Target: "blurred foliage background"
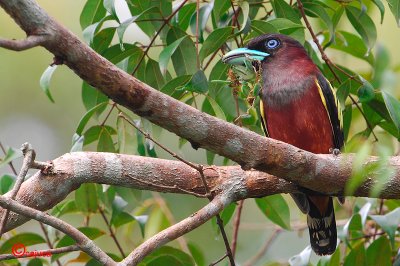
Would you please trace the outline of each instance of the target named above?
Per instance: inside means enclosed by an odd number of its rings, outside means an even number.
[[[53,56],[41,47],[22,52],[16,52],[0,49],[0,140],[4,146],[18,147],[27,140],[34,146],[39,160],[51,160],[71,150],[73,137],[81,118],[93,104],[82,99],[82,81],[66,66],[59,66],[50,80],[51,95],[55,102],[49,101],[39,84],[40,77],[53,60]],[[359,74],[368,81],[360,93],[359,85],[348,86],[351,92],[367,103],[371,100],[371,87],[374,92],[383,89],[395,97],[399,98],[400,54],[398,47],[400,31],[386,1],[336,1],[325,0],[314,5],[308,2],[308,16],[331,61]],[[290,210],[290,223],[293,231],[282,230],[277,224],[288,227],[287,222],[268,221],[252,199],[245,201],[239,235],[237,261],[244,264],[273,236],[274,240],[257,265],[265,265],[275,261],[286,264],[289,258],[303,250],[308,244],[308,233],[304,226],[305,218],[285,194]],[[204,205],[207,201],[179,195],[166,195],[115,188],[113,192],[123,199],[120,207],[136,220],[114,228],[126,254],[139,243],[169,225],[186,217]],[[362,236],[374,232],[386,232],[387,240],[378,240],[376,250],[388,246],[389,240],[393,240],[398,231],[385,228],[385,219],[397,221],[399,202],[349,198],[343,207],[336,206],[339,227],[338,232],[347,232],[348,236],[342,235],[342,240],[347,241],[346,261],[352,265],[353,257],[376,254],[372,251],[366,253],[361,247],[368,247],[369,239]],[[381,127],[377,126],[374,131],[379,141],[375,142],[366,127],[365,121],[353,105],[350,117],[351,125],[348,131],[347,151],[358,152],[360,158],[365,158],[366,154],[393,155],[398,153],[398,130],[395,117],[392,121],[383,121],[365,104],[364,111],[372,124],[387,123]],[[350,5],[366,12],[376,26],[377,40],[366,60],[366,37],[346,48],[342,36],[337,38],[336,49],[326,44],[329,37],[329,20],[334,20],[335,10],[339,5]],[[181,90],[165,89],[166,93],[186,94],[179,99],[231,122],[235,119],[234,101],[224,101],[232,107],[224,107],[223,96],[232,100],[232,93],[228,87],[221,91],[221,83],[209,83],[207,97],[201,86],[181,79]],[[77,227],[88,226],[97,229],[90,232],[103,249],[118,255],[118,249],[110,240],[107,229],[97,205],[104,205],[109,194],[101,195],[93,194],[86,210],[61,205],[52,212]],[[201,254],[196,256],[196,263],[205,265],[220,258],[225,252],[223,242],[214,222],[206,224],[184,237],[190,246]],[[81,22],[80,17],[86,1],[41,1],[37,2],[62,24],[84,40],[83,29],[97,21]],[[199,163],[232,164],[217,156],[213,161],[213,156],[202,150],[195,151],[189,144],[173,135],[132,116],[142,126],[165,145],[188,160]],[[128,23],[123,39],[124,49],[128,50],[133,43],[140,47],[149,43],[153,30]],[[171,159],[167,154],[143,139],[135,131],[132,146],[124,146],[125,152],[131,151],[144,155]],[[244,10],[247,2],[250,13],[256,5],[263,5],[256,17],[260,20],[273,20],[274,16],[283,17],[277,6],[283,1],[273,1],[275,9],[265,18],[265,10],[271,11],[271,3],[258,1],[234,1],[236,9]],[[246,85],[239,95],[240,112],[245,126],[262,134],[255,114],[246,101]],[[176,41],[183,42],[188,39],[173,38],[168,40],[166,27],[156,43],[165,45],[151,48],[148,55],[155,61],[148,60],[141,66],[160,66],[160,53]],[[4,38],[24,38],[26,34],[0,9],[0,36]],[[221,17],[232,25],[232,9],[222,1],[201,1],[202,14],[210,11],[211,4],[226,8]],[[121,23],[132,17],[123,0],[115,0],[115,14]],[[36,222],[30,222],[7,235],[7,239],[21,238],[21,232],[38,232],[39,228]],[[369,31],[359,35],[344,14],[338,25],[338,29],[350,32],[356,36],[369,35]],[[178,70],[176,65],[169,62],[167,80],[193,73]],[[93,116],[86,129],[104,122],[107,111]],[[154,86],[159,85],[158,71],[153,72],[156,79],[150,79],[138,69],[138,77]],[[100,145],[95,141],[84,146],[84,150],[107,150],[107,145]],[[256,21],[252,30],[247,29],[239,36],[245,40],[260,33],[255,30]],[[299,35],[289,29],[289,33],[300,39],[311,40],[309,33],[305,28]],[[195,13],[195,1],[189,1],[185,10],[190,18]],[[352,190],[366,174],[361,168],[355,175]],[[209,78],[211,70],[223,53],[219,52],[204,73]],[[263,204],[281,204],[280,198],[270,198],[270,202],[261,200],[258,205],[262,208],[266,208]],[[137,58],[119,66],[132,72]],[[112,205],[104,207],[108,220],[115,214]],[[210,17],[205,23],[211,32],[218,29]],[[62,237],[49,228],[50,235],[59,245]],[[386,254],[394,257],[398,247],[397,240]],[[81,197],[82,191],[68,197],[67,205]],[[115,129],[117,119],[115,113],[106,122]],[[212,47],[209,53],[203,52],[206,63],[214,51],[218,51],[219,47]],[[119,22],[107,21],[102,28],[119,26]],[[62,261],[70,260],[79,256],[76,252],[63,257]],[[223,214],[226,219],[232,215],[234,210],[234,205]],[[204,29],[204,35],[199,41],[203,44],[211,34]],[[232,37],[226,36],[230,48],[237,47]],[[89,259],[81,254],[75,263],[84,263]],[[226,226],[228,234],[232,236],[232,218]],[[119,48],[119,39],[116,33],[111,44]],[[311,261],[315,264],[326,265],[313,255]],[[377,218],[370,215],[391,214],[387,218]],[[193,29],[185,29],[193,41]],[[36,249],[47,247],[38,240]],[[180,249],[182,244],[175,241],[171,245]],[[9,173],[10,169],[2,167],[0,173]],[[85,188],[101,191],[101,186]],[[132,4],[152,1],[126,1]],[[386,11],[381,23],[382,5]],[[356,135],[367,135],[368,139],[355,137]],[[171,24],[178,25],[180,21],[172,20]],[[339,265],[336,258],[330,265]],[[340,228],[348,222],[346,231]],[[88,131],[80,132],[90,138]],[[124,153],[119,144],[115,148]],[[346,88],[341,87],[346,99]],[[195,101],[190,95],[197,95]],[[342,103],[349,105],[348,99]],[[302,259],[304,254],[294,259]],[[143,223],[146,230],[141,231]],[[179,2],[173,2],[175,8]],[[345,254],[341,254],[343,263]],[[227,79],[223,74],[220,79]],[[357,250],[351,254],[350,249]],[[227,68],[220,67],[226,72]]]

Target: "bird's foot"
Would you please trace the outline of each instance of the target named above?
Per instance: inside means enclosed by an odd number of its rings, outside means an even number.
[[[336,156],[337,156],[341,153],[339,149],[335,148],[330,148],[329,151],[330,153]]]

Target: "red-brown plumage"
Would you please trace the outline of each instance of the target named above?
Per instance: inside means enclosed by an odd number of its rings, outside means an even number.
[[[301,97],[282,107],[272,107],[265,103],[264,106],[264,115],[266,119],[266,126],[270,137],[288,143],[305,150],[315,153],[329,153],[329,149],[333,148],[333,137],[332,128],[325,108],[321,100],[316,84],[314,83]]]

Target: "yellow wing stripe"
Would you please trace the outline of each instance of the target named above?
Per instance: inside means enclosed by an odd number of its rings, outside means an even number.
[[[267,128],[267,122],[266,117],[264,111],[264,105],[262,99],[260,99],[260,103],[259,105],[260,109],[260,113],[262,121],[261,121],[265,135],[268,137],[269,137],[268,131]]]
[[[343,123],[341,106],[337,99],[336,94],[331,85],[329,81],[326,82],[329,84],[330,91],[331,90],[334,97],[336,107],[337,107],[338,120],[339,120],[341,130],[343,127]],[[317,86],[321,99],[326,110],[330,121],[332,127],[332,125],[331,118],[329,112],[326,102],[325,95],[324,95],[321,87],[317,79],[315,79],[315,82]]]

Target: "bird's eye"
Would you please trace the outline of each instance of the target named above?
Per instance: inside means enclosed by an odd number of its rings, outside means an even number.
[[[277,39],[270,39],[266,41],[266,44],[265,44],[268,49],[274,49],[278,47],[280,43]]]

